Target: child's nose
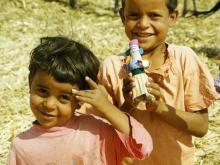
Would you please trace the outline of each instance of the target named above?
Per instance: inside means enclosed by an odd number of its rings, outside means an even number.
[[[146,15],[142,17],[141,17],[138,23],[139,27],[144,28],[149,27],[149,22],[150,22],[148,17]]]
[[[52,110],[56,108],[56,101],[57,103],[56,98],[52,97],[48,97],[50,98],[45,99],[43,104],[45,108],[46,107],[48,110]]]

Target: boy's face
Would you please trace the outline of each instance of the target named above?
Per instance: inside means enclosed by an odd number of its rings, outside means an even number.
[[[33,78],[30,82],[30,104],[32,111],[40,125],[45,128],[50,128],[56,126],[61,126],[65,124],[73,115],[75,109],[79,108],[79,106],[78,102],[73,96],[71,92],[72,88],[77,90],[79,89],[77,85],[72,85],[69,83],[61,83],[55,80],[53,77],[42,71],[37,71],[37,72]]]
[[[125,28],[125,31],[129,39],[138,39],[140,46],[141,47],[146,51],[151,51],[165,41],[165,39],[168,29],[168,27],[174,24],[177,16],[177,12],[169,13],[169,11],[167,7],[167,0],[125,0],[125,8],[120,11],[120,15]]]

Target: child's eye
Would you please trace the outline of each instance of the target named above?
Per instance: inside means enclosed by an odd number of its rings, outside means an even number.
[[[37,91],[40,95],[44,95],[44,96],[48,94],[48,91],[46,89],[42,88],[38,88]]]
[[[60,95],[60,97],[59,97],[62,102],[71,101],[71,97],[66,95]]]
[[[127,19],[133,20],[137,20],[139,18],[138,14],[132,13],[127,16],[129,18]]]
[[[152,18],[159,18],[160,16],[160,14],[156,13],[149,13],[149,17]]]

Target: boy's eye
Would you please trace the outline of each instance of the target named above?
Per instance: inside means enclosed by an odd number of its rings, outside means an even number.
[[[46,89],[42,88],[38,88],[37,91],[39,93],[42,95],[47,95],[48,93],[48,91]]]
[[[60,100],[63,101],[71,101],[71,97],[67,95],[60,95]]]
[[[139,18],[138,14],[134,13],[130,13],[132,14],[128,14],[127,18],[133,20],[137,20]]]
[[[156,13],[149,13],[149,17],[154,18],[160,17],[160,14]]]

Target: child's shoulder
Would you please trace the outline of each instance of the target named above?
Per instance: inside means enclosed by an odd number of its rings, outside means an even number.
[[[33,127],[31,127],[26,130],[18,134],[14,137],[12,141],[12,145],[16,148],[18,147],[19,148],[18,146],[22,147],[22,146],[26,140],[31,139],[33,135]]]
[[[77,116],[77,130],[91,132],[97,135],[102,136],[103,134],[106,135],[112,134],[112,135],[116,133],[116,132],[113,126],[105,119],[95,115],[89,114],[79,114],[81,115]]]
[[[123,51],[122,53],[113,55],[106,56],[103,61],[103,63],[121,63],[124,59],[125,61],[126,56]]]
[[[192,67],[194,66],[201,65],[202,63],[200,59],[194,51],[193,49],[187,46],[178,45],[170,44],[168,46],[168,52],[170,56],[174,58],[176,62],[181,63],[179,64],[186,67],[190,66]]]
[[[78,125],[82,125],[84,127],[92,127],[96,128],[103,127],[109,127],[111,124],[105,119],[101,117],[91,114],[86,114],[78,112],[77,113],[75,117],[74,117],[75,119],[73,120],[79,120],[76,122],[80,124]]]
[[[168,47],[168,51],[171,56],[174,57],[175,64],[181,67],[181,69],[185,76],[189,75],[193,75],[197,74],[200,75],[204,75],[208,76],[209,75],[209,71],[207,66],[206,65],[202,60],[201,57],[197,56],[197,55],[193,50],[192,48],[185,46],[180,46],[172,44],[171,43]]]
[[[103,61],[102,66],[102,70],[103,74],[106,73],[109,75],[115,75],[115,73],[120,73],[120,75],[123,75],[125,71],[123,65],[124,67],[125,59],[126,61],[126,57],[122,52],[121,54],[115,55],[106,56]]]
[[[168,44],[168,52],[172,55],[176,57],[185,58],[189,58],[193,57],[193,59],[196,55],[196,54],[193,50],[193,49],[187,46],[179,45],[172,44]]]

